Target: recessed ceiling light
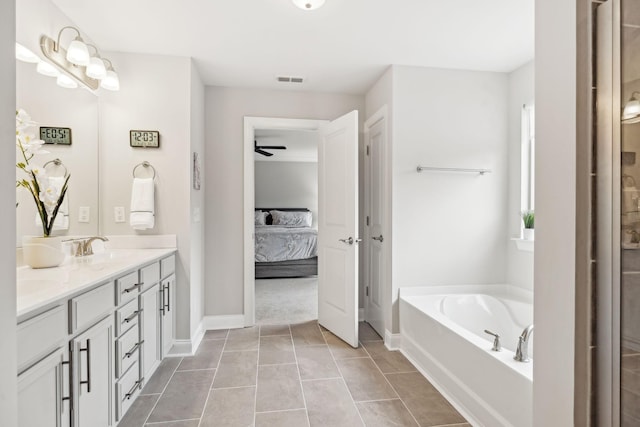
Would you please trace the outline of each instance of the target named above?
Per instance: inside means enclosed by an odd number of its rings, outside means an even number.
[[[320,8],[325,2],[325,0],[292,0],[295,5],[301,9],[306,10],[312,10]]]

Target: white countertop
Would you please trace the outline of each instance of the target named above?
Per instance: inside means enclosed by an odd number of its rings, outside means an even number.
[[[162,249],[112,249],[105,252],[85,257],[68,257],[59,267],[40,269],[33,269],[27,266],[17,268],[17,316],[19,321],[28,314],[88,290],[97,285],[142,266],[165,257],[175,252],[176,248],[164,248]]]

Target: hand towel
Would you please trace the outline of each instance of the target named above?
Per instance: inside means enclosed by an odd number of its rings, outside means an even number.
[[[68,194],[66,194],[60,206],[53,225],[52,230],[68,230],[69,226],[69,211]],[[57,192],[60,193],[66,179],[63,175],[59,177],[49,177],[49,184],[56,189]],[[42,221],[40,215],[36,212],[36,226],[41,227],[42,225]]]
[[[150,229],[154,227],[155,222],[154,215],[155,211],[154,192],[154,180],[151,178],[133,178],[130,212],[130,224],[133,229],[140,230]]]

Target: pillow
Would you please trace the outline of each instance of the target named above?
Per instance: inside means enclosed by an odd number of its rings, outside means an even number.
[[[311,227],[312,223],[312,213],[308,211],[300,212],[288,212],[275,210],[271,210],[270,213],[273,219],[273,225],[285,226],[292,227]]]
[[[254,213],[254,217],[255,225],[266,225],[266,218],[268,214],[267,212],[261,211],[255,211]]]

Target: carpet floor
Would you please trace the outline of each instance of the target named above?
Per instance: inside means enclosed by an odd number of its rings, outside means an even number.
[[[317,319],[317,312],[318,298],[317,289],[318,281],[317,277],[302,278],[262,279],[255,280],[255,292],[256,324],[260,325],[275,324],[300,323]]]

